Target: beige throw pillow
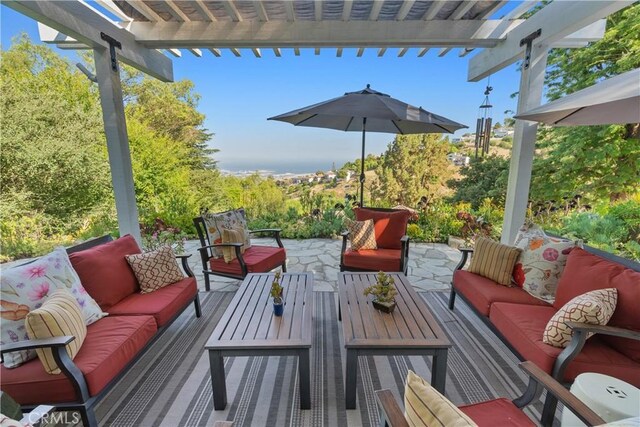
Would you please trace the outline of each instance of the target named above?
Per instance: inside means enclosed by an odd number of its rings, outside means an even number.
[[[406,383],[404,399],[405,413],[405,417],[409,426],[458,427],[477,426],[474,422],[434,388],[426,381],[409,369]]]
[[[351,221],[353,220],[346,221],[346,226],[349,232],[349,237],[351,250],[358,251],[358,250],[377,249],[377,245],[375,237],[375,231],[373,218],[365,221]]]
[[[46,300],[41,307],[28,313],[25,320],[25,326],[30,340],[74,335],[75,339],[66,346],[67,351],[71,359],[75,357],[83,343],[86,336],[87,330],[80,307],[73,295],[66,290],[61,289],[54,292]],[[50,374],[57,374],[61,373],[55,360],[51,349],[45,348],[36,350],[38,357],[42,363],[46,372]]]
[[[126,256],[127,261],[131,267],[139,283],[142,294],[149,293],[168,285],[175,283],[183,279],[184,276],[178,265],[172,248],[169,245],[161,247],[154,251],[138,254]]]
[[[239,227],[235,227],[231,229],[222,229],[222,243],[241,243],[244,245],[239,249],[242,254],[245,252],[245,248],[244,244],[245,240],[245,233],[244,228]],[[230,263],[236,258],[236,254],[235,247],[223,247],[222,250],[223,256],[226,263]]]
[[[514,266],[521,252],[521,249],[501,244],[486,238],[478,238],[475,244],[474,251],[468,271],[490,279],[504,286],[511,286],[511,280]]]
[[[556,347],[565,348],[571,340],[572,336],[572,328],[565,323],[569,321],[599,325],[606,325],[614,313],[617,303],[617,289],[613,288],[608,288],[588,292],[572,299],[559,309],[549,321],[543,333],[543,342]]]

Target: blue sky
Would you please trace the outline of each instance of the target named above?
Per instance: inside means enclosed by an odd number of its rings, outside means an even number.
[[[438,49],[432,49],[422,58],[417,58],[417,49],[412,49],[402,58],[397,58],[397,49],[389,49],[383,58],[377,57],[377,49],[367,49],[362,58],[357,58],[355,49],[345,49],[342,58],[336,58],[335,49],[323,49],[318,57],[312,49],[303,49],[299,57],[294,56],[293,50],[284,49],[281,58],[276,58],[272,50],[263,49],[263,58],[255,58],[250,50],[242,50],[242,57],[237,58],[225,49],[219,59],[206,50],[201,59],[184,50],[182,58],[173,58],[175,79],[191,79],[201,97],[199,110],[206,115],[205,125],[214,135],[210,145],[220,150],[216,157],[221,168],[271,169],[284,163],[294,165],[297,172],[306,165],[315,170],[315,165],[337,165],[360,156],[360,137],[359,133],[291,126],[286,123],[267,121],[268,117],[341,95],[345,92],[359,90],[370,84],[372,88],[409,103],[465,124],[473,131],[487,81],[472,83],[466,81],[468,62],[473,53],[464,58],[458,58],[458,48],[441,58],[437,57]],[[516,110],[516,100],[509,96],[518,90],[519,74],[515,64],[493,75],[491,79],[494,122],[503,120],[505,110]],[[0,11],[2,48],[7,50],[14,35],[26,31],[34,41],[39,42],[36,22],[2,5]],[[367,135],[367,153],[382,153],[394,135],[372,133]],[[53,47],[56,51],[73,59],[73,53]]]

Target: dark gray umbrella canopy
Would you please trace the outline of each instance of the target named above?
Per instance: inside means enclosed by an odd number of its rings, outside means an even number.
[[[364,164],[365,150],[365,131],[374,132],[400,134],[440,133],[452,133],[459,129],[468,127],[461,124],[390,97],[389,95],[374,90],[368,85],[364,90],[346,93],[342,96],[267,119],[287,122],[297,126],[302,126],[333,129],[345,131],[362,131],[362,168],[360,178],[361,187],[359,204],[363,205]]]

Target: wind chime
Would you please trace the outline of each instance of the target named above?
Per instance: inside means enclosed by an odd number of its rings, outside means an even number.
[[[489,95],[493,89],[488,83],[484,93],[485,97],[483,102],[479,107],[479,112],[477,122],[475,137],[475,156],[477,159],[479,150],[481,150],[483,156],[489,152],[489,144],[491,135],[492,123],[492,105],[490,104]]]

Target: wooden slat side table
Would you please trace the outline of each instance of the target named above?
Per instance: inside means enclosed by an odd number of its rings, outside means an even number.
[[[431,384],[444,395],[448,349],[451,343],[425,303],[417,294],[406,277],[398,273],[388,273],[394,280],[398,292],[395,311],[390,314],[376,310],[372,304],[372,297],[363,294],[365,288],[376,282],[377,273],[363,273],[341,272],[338,278],[340,309],[347,356],[345,382],[346,409],[356,409],[356,392],[358,365],[358,355],[429,355],[433,356]]]
[[[215,410],[224,410],[227,404],[225,376],[223,357],[228,356],[279,356],[294,355],[299,357],[300,409],[311,409],[310,385],[310,350],[312,343],[313,285],[313,277],[311,273],[282,273],[281,283],[284,289],[285,306],[283,316],[279,317],[273,315],[272,299],[269,294],[274,273],[248,274],[204,347],[209,354]]]

